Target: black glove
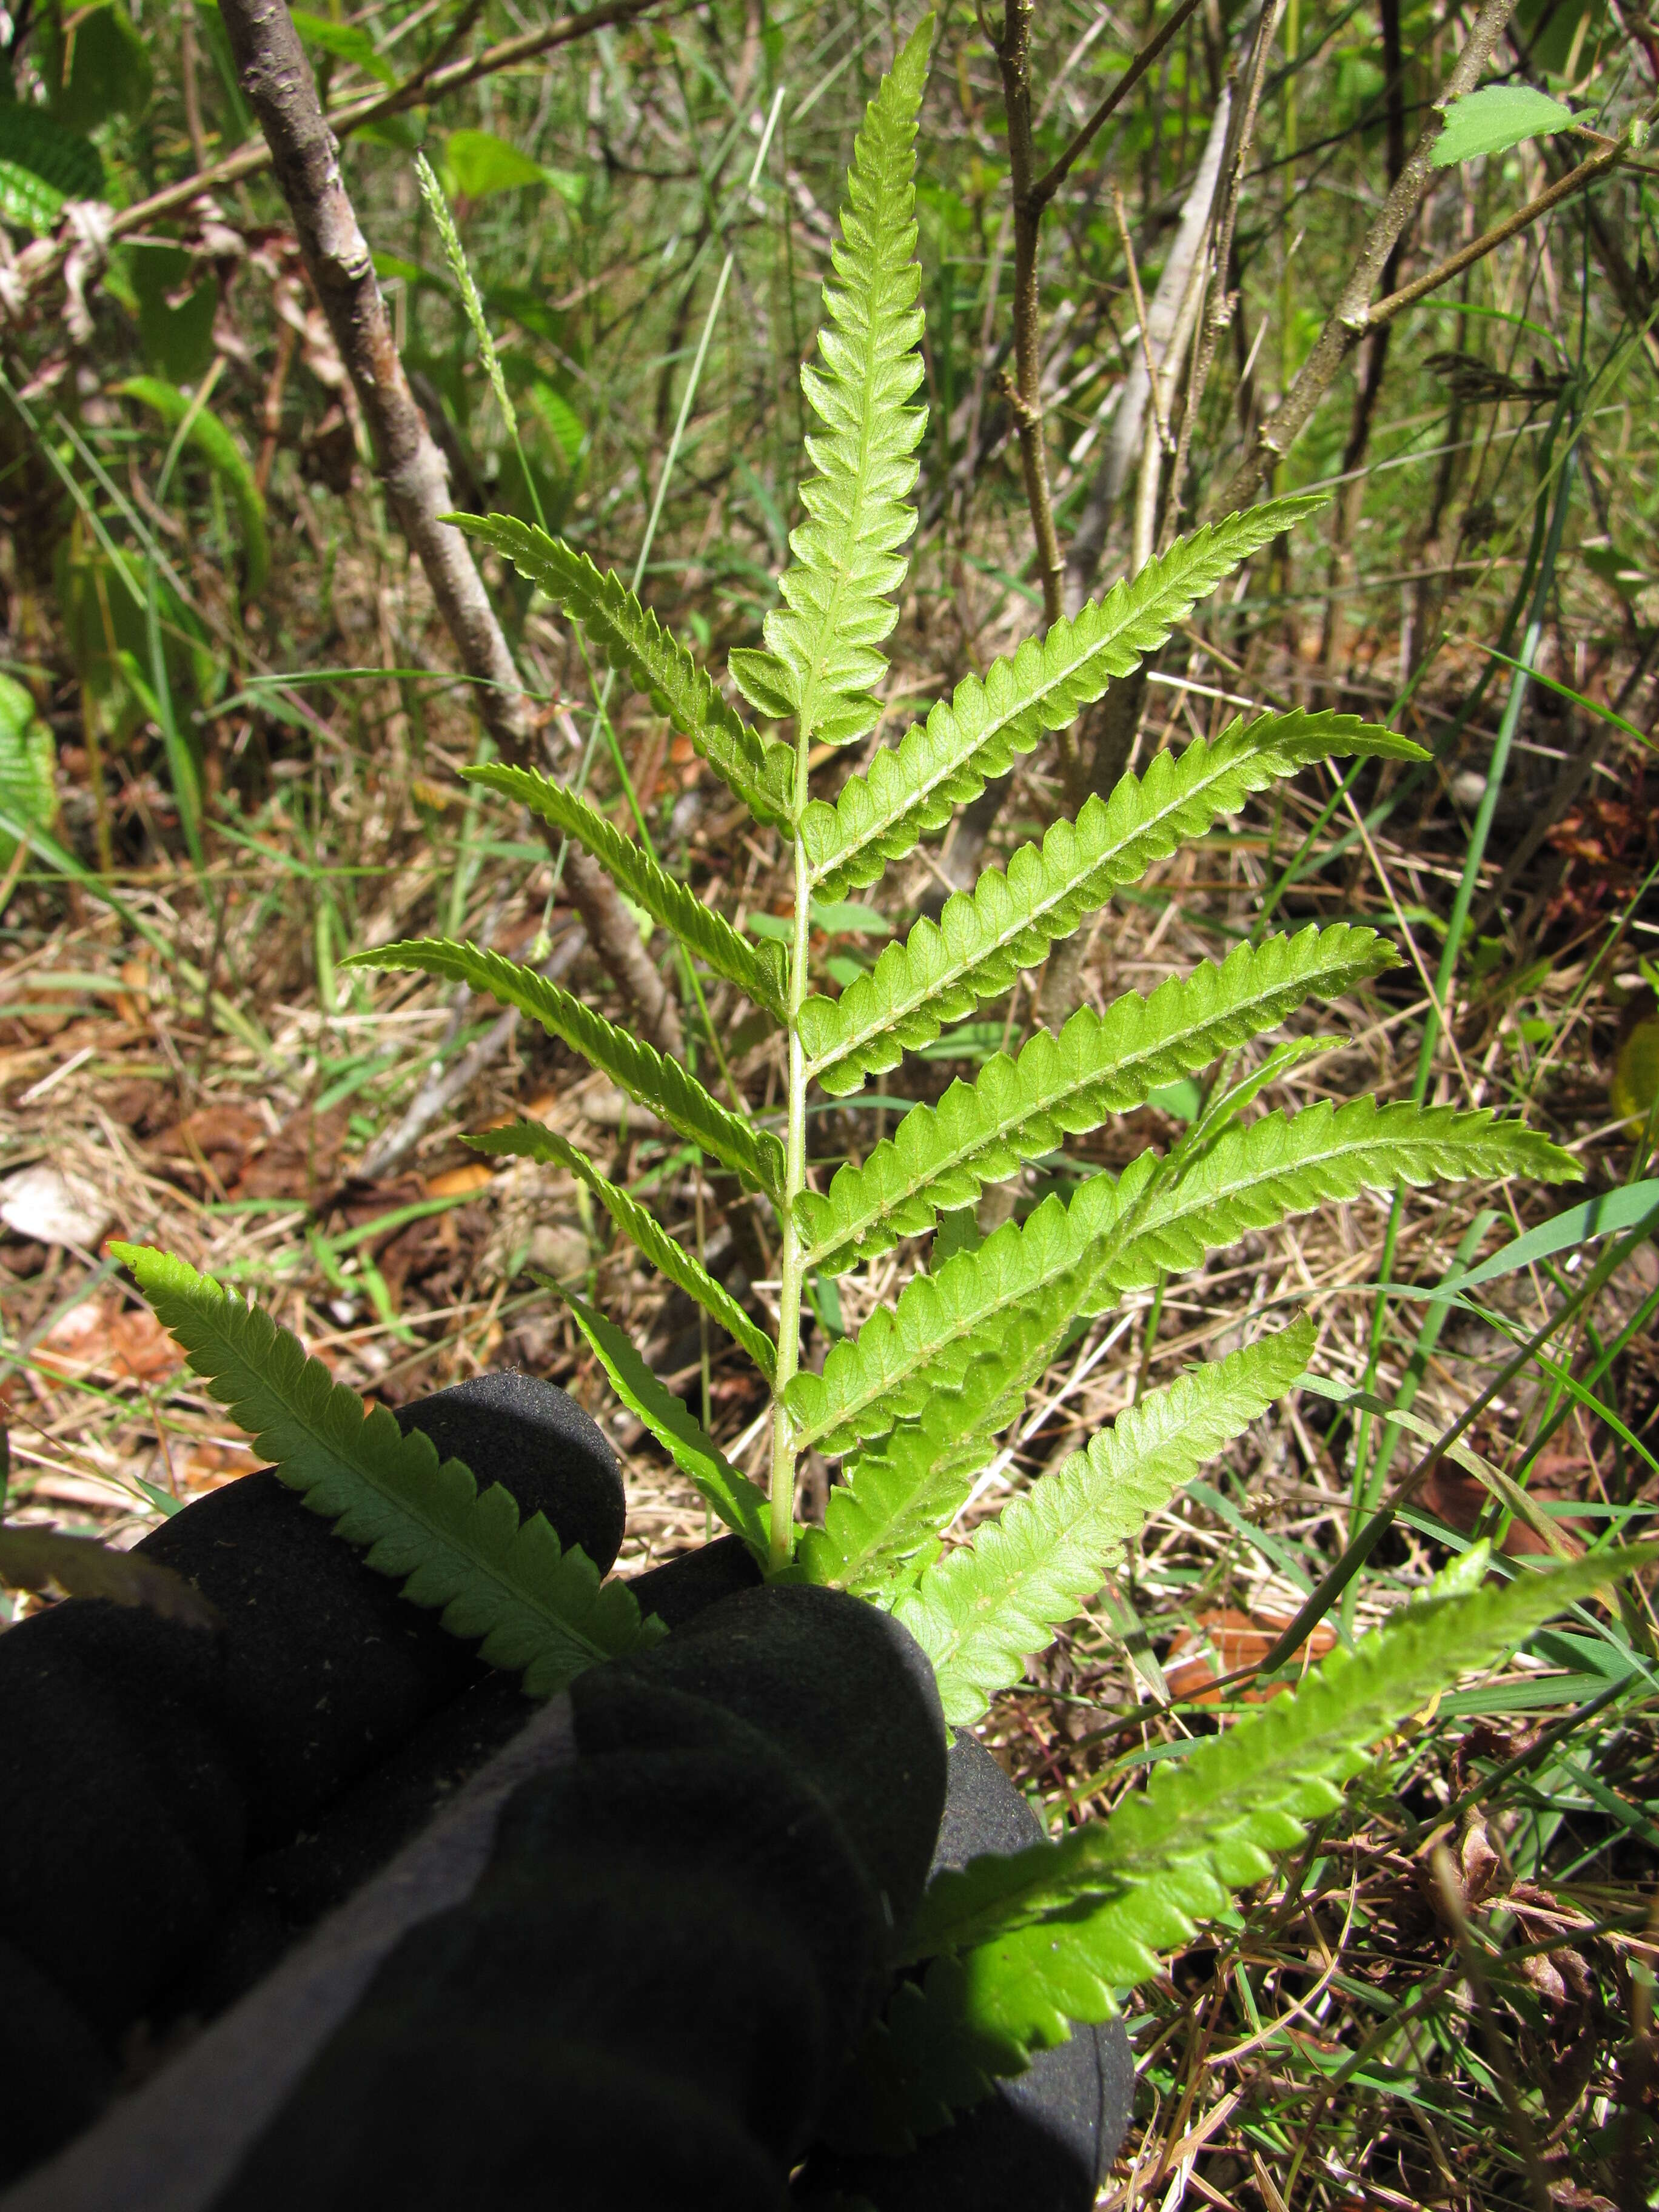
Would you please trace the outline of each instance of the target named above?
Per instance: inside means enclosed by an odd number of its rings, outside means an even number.
[[[780,2204],[839,2067],[884,1992],[889,1958],[933,1857],[946,1761],[936,1697],[921,1652],[886,1616],[828,1592],[758,1589],[748,1553],[728,1539],[638,1579],[640,1601],[676,1632],[651,1655],[584,1675],[566,1699],[537,1708],[402,1600],[269,1477],[253,1476],[188,1510],[146,1542],[216,1602],[228,1624],[220,1641],[99,1605],[68,1604],[0,1638],[0,2033],[31,2022],[0,2077],[22,2091],[0,2142],[0,2171],[21,2171],[87,2120],[111,2081],[110,2050],[134,2021],[205,2016],[265,1975],[193,2050],[15,2197],[21,2207],[394,2204],[644,2203]],[[1127,2114],[1121,2039],[1082,2036],[910,2160],[809,2163],[801,2187],[856,2189],[880,2206],[1087,2205]],[[496,1376],[446,1393],[404,1415],[609,1566],[622,1534],[622,1492],[604,1437],[559,1392]],[[1029,1841],[1032,1816],[982,1751],[959,1739],[938,1862]],[[84,1911],[99,1896],[143,1901],[110,1927]],[[296,1936],[356,1891],[354,1901],[296,1949]]]

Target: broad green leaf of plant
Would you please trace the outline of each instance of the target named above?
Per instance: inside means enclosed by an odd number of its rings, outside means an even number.
[[[10,101],[0,104],[0,222],[42,235],[54,228],[66,200],[101,200],[104,190],[103,164],[96,149],[90,141],[33,106]]]
[[[639,1248],[655,1269],[702,1306],[744,1349],[769,1382],[775,1374],[775,1355],[771,1340],[761,1332],[723,1286],[628,1193],[603,1176],[585,1156],[552,1130],[537,1122],[523,1122],[468,1137],[468,1145],[488,1156],[526,1158],[560,1165],[576,1176],[598,1198],[618,1228]]]
[[[1210,1459],[1254,1421],[1304,1372],[1316,1340],[1313,1323],[1307,1319],[1214,1363],[1190,1368],[1167,1388],[1146,1394],[1055,1472],[1043,1476],[965,1545],[930,1567],[894,1608],[933,1663],[948,1723],[965,1726],[980,1718],[995,1692],[1021,1677],[1025,1658],[1047,1648],[1057,1626],[1073,1617],[1120,1560],[1129,1540]]]
[[[1571,128],[1576,119],[1571,109],[1533,87],[1517,84],[1486,86],[1452,103],[1445,112],[1444,125],[1433,147],[1431,159],[1435,167],[1446,168],[1480,156],[1500,153],[1529,138]]]
[[[570,1291],[541,1278],[566,1303],[621,1401],[647,1428],[722,1521],[744,1540],[763,1565],[768,1558],[768,1502],[763,1492],[733,1468],[681,1401],[672,1395],[653,1375],[626,1334]]]
[[[211,410],[172,384],[150,376],[132,376],[114,387],[117,392],[153,410],[174,433],[186,423],[185,440],[219,478],[238,514],[246,566],[245,599],[252,601],[262,593],[269,574],[269,548],[265,504],[252,469],[229,430]]]
[[[0,675],[0,804],[10,818],[30,829],[49,829],[57,816],[56,750],[51,729],[38,715],[33,696],[23,685],[9,676]],[[0,830],[0,867],[9,867],[18,840]]]
[[[379,52],[369,32],[362,25],[334,21],[331,18],[301,9],[289,9],[290,17],[303,42],[352,67],[357,68],[388,87],[397,82],[397,70],[390,59]]]
[[[643,1648],[660,1633],[659,1623],[642,1620],[626,1584],[602,1579],[580,1549],[563,1547],[542,1514],[522,1522],[512,1493],[497,1483],[481,1493],[470,1471],[454,1458],[440,1462],[431,1440],[418,1430],[402,1436],[390,1412],[368,1407],[271,1319],[178,1259],[147,1247],[112,1243],[110,1250],[132,1272],[159,1318],[180,1344],[190,1364],[285,1481],[346,1540],[365,1549],[368,1565],[399,1581],[411,1602],[440,1611],[444,1626],[459,1638],[480,1639],[483,1658],[521,1674],[530,1695],[551,1696],[588,1666]]]
[[[448,132],[444,145],[444,189],[452,200],[459,196],[475,201],[502,191],[547,185],[551,179],[543,165],[496,134],[479,129],[459,129]]]
[[[341,967],[367,966],[421,970],[483,991],[526,1014],[608,1075],[634,1099],[756,1188],[776,1194],[782,1184],[782,1152],[776,1138],[725,1109],[684,1068],[597,1014],[548,978],[475,945],[434,939],[404,941],[347,956]]]

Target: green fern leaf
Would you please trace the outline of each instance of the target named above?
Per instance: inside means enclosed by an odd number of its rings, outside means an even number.
[[[563,1548],[543,1515],[522,1522],[512,1493],[497,1483],[481,1493],[469,1469],[453,1458],[441,1463],[430,1439],[416,1430],[404,1436],[385,1408],[370,1408],[305,1352],[295,1336],[181,1261],[150,1248],[112,1243],[113,1255],[131,1270],[156,1314],[184,1347],[190,1364],[289,1485],[346,1540],[366,1548],[368,1565],[404,1583],[404,1595],[422,1607],[441,1609],[442,1626],[458,1637],[481,1639],[484,1659],[523,1674],[531,1694],[550,1697],[589,1665],[642,1648],[662,1632],[654,1619],[643,1622],[625,1583],[602,1581],[593,1564],[576,1547]]]
[[[1315,1326],[1306,1318],[1214,1364],[1190,1369],[1169,1387],[1146,1395],[1055,1472],[1043,1476],[965,1546],[931,1567],[894,1609],[933,1661],[948,1722],[963,1726],[979,1719],[995,1692],[1020,1677],[1025,1657],[1047,1647],[1055,1626],[1073,1616],[1121,1559],[1126,1543],[1205,1463],[1255,1419],[1304,1372],[1315,1343]]]
[[[965,1501],[975,1477],[990,1458],[1018,1371],[1011,1364],[993,1356],[971,1368],[960,1393],[929,1407],[918,1420],[902,1423],[874,1447],[852,1460],[829,1493],[823,1526],[804,1531],[795,1555],[796,1579],[839,1588],[890,1606],[901,1584],[938,1556],[940,1533]]]
[[[545,532],[506,515],[470,516],[457,514],[446,518],[459,528],[498,550],[550,599],[578,620],[607,663],[644,692],[763,823],[793,824],[796,764],[793,750],[750,729],[726,702],[709,677],[611,571],[602,575],[590,559]]]
[[[1322,493],[1273,501],[1199,530],[1081,611],[992,665],[985,678],[967,677],[893,748],[879,751],[866,773],[849,777],[833,806],[815,800],[804,811],[800,827],[814,880],[831,897],[873,883],[925,836],[946,825],[955,812],[1051,732],[1059,730],[1166,641],[1171,627],[1251,554],[1328,502]]]
[[[1460,1677],[1516,1648],[1560,1609],[1659,1557],[1659,1547],[1645,1546],[1519,1575],[1505,1584],[1429,1597],[1406,1607],[1383,1629],[1334,1653],[1294,1691],[1270,1702],[1221,1735],[1204,1739],[1181,1764],[1159,1765],[1146,1793],[1120,1806],[1109,1819],[1005,1860],[981,1859],[932,1885],[909,1940],[915,1959],[948,1949],[965,1955],[968,2022],[995,2051],[998,2073],[1020,2068],[1029,2051],[1066,2039],[1068,2021],[1105,2018],[1115,1996],[1155,1970],[1155,1953],[1188,1940],[1196,1923],[1225,1910],[1231,1893],[1266,1877],[1274,1856],[1298,1843],[1308,1823],[1336,1809],[1340,1785],[1367,1765],[1370,1747]],[[1488,1563],[1484,1546],[1456,1579],[1466,1583]]]
[[[789,706],[804,742],[850,743],[873,727],[881,709],[871,690],[886,671],[879,647],[897,618],[893,599],[907,569],[901,549],[915,526],[908,497],[919,472],[915,453],[925,425],[926,410],[904,404],[921,380],[920,269],[915,259],[915,138],[934,22],[929,15],[917,27],[871,101],[857,138],[824,303],[829,322],[819,335],[820,363],[802,368],[802,386],[824,430],[806,441],[816,473],[800,488],[806,519],[790,536],[794,561],[779,583],[783,603],[763,624],[769,659],[744,667],[739,678]]]
[[[1068,1319],[1093,1277],[1096,1252],[1116,1217],[1117,1197],[1109,1177],[1083,1188],[1094,1194],[1086,1206],[1066,1207],[1056,1194],[1043,1201],[1023,1224],[1006,1223],[975,1249],[949,1257],[935,1273],[915,1276],[891,1308],[877,1308],[857,1335],[832,1345],[822,1374],[799,1373],[785,1395],[798,1447],[842,1454],[890,1432],[899,1421],[921,1417],[934,1402],[960,1391],[967,1377],[986,1358],[1019,1367],[1032,1343],[1048,1340],[1058,1320]]]
[[[469,1137],[466,1141],[472,1148],[492,1157],[520,1157],[562,1166],[583,1182],[605,1207],[618,1228],[638,1247],[656,1269],[708,1312],[742,1346],[770,1383],[776,1370],[774,1346],[720,1284],[629,1194],[601,1174],[584,1155],[546,1126],[535,1122],[522,1122]]]
[[[1055,822],[1039,845],[1023,847],[1003,869],[985,870],[973,893],[952,896],[937,923],[925,918],[834,1000],[814,996],[803,1006],[799,1024],[811,1075],[832,1095],[843,1095],[938,1036],[945,1024],[1001,992],[1123,885],[1207,829],[1218,815],[1237,812],[1250,793],[1317,759],[1357,751],[1391,757],[1422,757],[1421,749],[1395,733],[1347,715],[1297,711],[1236,721],[1213,743],[1196,739],[1181,755],[1158,754],[1144,777],[1126,775],[1107,802],[1091,796],[1076,820]]]
[[[1270,1114],[1247,1126],[1232,1126],[1189,1164],[1154,1180],[1139,1206],[1121,1206],[1082,1311],[1103,1311],[1124,1290],[1151,1285],[1162,1270],[1183,1271],[1197,1265],[1207,1252],[1323,1204],[1353,1200],[1361,1191],[1467,1179],[1570,1180],[1582,1172],[1571,1156],[1519,1121],[1498,1120],[1489,1109],[1469,1111],[1395,1102],[1382,1105],[1364,1096],[1339,1107],[1324,1101],[1291,1115]]]
[[[516,800],[575,838],[601,863],[634,903],[671,932],[690,951],[699,954],[711,969],[781,1021],[786,1012],[787,958],[782,945],[773,941],[755,945],[738,933],[723,917],[700,902],[686,885],[668,874],[652,856],[580,797],[535,770],[495,763],[462,769],[463,777]]]
[[[1148,997],[1126,994],[1102,1016],[1081,1007],[1058,1035],[1039,1030],[1015,1059],[998,1053],[973,1083],[954,1082],[937,1106],[917,1105],[860,1165],[840,1168],[827,1194],[805,1193],[796,1200],[796,1221],[814,1269],[839,1274],[934,1224],[939,1212],[974,1204],[984,1186],[1013,1176],[1024,1164],[1145,1103],[1153,1092],[1279,1023],[1309,998],[1333,998],[1395,963],[1396,954],[1370,930],[1339,925],[1237,947],[1219,967],[1206,963],[1188,978],[1172,978]]]
[[[522,1012],[608,1075],[630,1097],[738,1175],[745,1183],[777,1199],[783,1184],[783,1150],[777,1139],[726,1109],[684,1068],[588,1009],[560,987],[528,968],[470,943],[431,939],[403,941],[349,955],[340,965],[418,970],[465,984]]]
[[[565,1302],[623,1404],[641,1420],[681,1470],[689,1476],[714,1512],[745,1541],[763,1566],[767,1563],[769,1538],[768,1502],[763,1492],[732,1466],[685,1406],[661,1386],[624,1332],[566,1288],[539,1274],[537,1279]]]

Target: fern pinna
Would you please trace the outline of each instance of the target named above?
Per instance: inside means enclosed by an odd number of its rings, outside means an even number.
[[[878,724],[923,428],[913,167],[932,23],[923,23],[882,82],[858,137],[807,396],[817,419],[792,556],[760,647],[730,658],[751,723],[625,586],[578,551],[509,517],[456,518],[562,609],[629,686],[647,696],[792,858],[795,905],[787,947],[743,934],[584,799],[526,768],[481,765],[468,775],[576,837],[684,953],[781,1030],[787,1083],[781,1134],[530,969],[469,943],[424,939],[356,954],[358,963],[452,978],[522,1009],[775,1212],[781,1323],[764,1330],[634,1196],[539,1123],[490,1131],[480,1150],[553,1161],[577,1177],[645,1257],[739,1345],[773,1390],[769,1483],[736,1468],[614,1323],[572,1295],[568,1307],[610,1382],[769,1575],[836,1586],[897,1613],[931,1656],[951,1721],[970,1724],[1102,1583],[1145,1521],[1304,1373],[1316,1333],[1301,1319],[1153,1391],[953,1548],[945,1535],[1075,1324],[1237,1239],[1328,1201],[1447,1178],[1566,1177],[1572,1163],[1547,1139],[1491,1113],[1357,1100],[1247,1118],[1258,1090],[1302,1048],[1283,1047],[1240,1081],[1218,1083],[1178,1145],[1052,1191],[980,1242],[949,1237],[811,1373],[799,1364],[805,1285],[860,1269],[1181,1078],[1217,1065],[1303,1006],[1361,986],[1396,958],[1372,930],[1339,923],[1241,945],[1223,961],[1036,1036],[908,1115],[866,1158],[829,1172],[806,1152],[809,1092],[845,1097],[1008,988],[1124,887],[1277,781],[1335,757],[1422,757],[1404,737],[1339,713],[1265,713],[1153,759],[913,927],[836,994],[820,988],[811,944],[814,905],[870,886],[1013,763],[1136,667],[1218,582],[1321,502],[1285,498],[1204,528],[953,693],[825,798],[809,777],[817,750],[866,740]],[[939,1882],[914,1942],[918,1965],[866,2052],[841,2124],[847,2136],[896,2142],[934,2124],[1076,2019],[1094,2019],[1333,1800],[1364,1750],[1459,1671],[1503,1651],[1612,1570],[1603,1559],[1549,1577],[1442,1590],[1231,1734],[1205,1743],[1109,1822]],[[314,1506],[454,1627],[543,1691],[658,1631],[542,1522],[520,1528],[510,1500],[356,1404],[265,1320],[178,1263],[132,1252],[141,1281],[211,1384]],[[796,1526],[797,1469],[809,1450],[841,1462],[822,1527]]]

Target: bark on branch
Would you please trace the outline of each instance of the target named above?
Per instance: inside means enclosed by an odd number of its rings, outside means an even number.
[[[479,713],[497,746],[507,760],[533,765],[532,721],[512,655],[464,536],[439,519],[451,506],[447,465],[411,394],[367,246],[341,174],[337,142],[320,106],[312,70],[283,0],[219,0],[242,89],[266,137],[277,182],[295,222],[301,253],[362,406],[394,514],[424,570],[462,665],[477,683]],[[589,856],[573,846],[565,858],[565,880],[596,953],[635,1005],[646,1029],[662,1051],[678,1058],[684,1051],[678,1012],[611,881]]]
[[[1258,428],[1250,447],[1208,510],[1212,516],[1232,512],[1249,505],[1261,483],[1300,434],[1346,360],[1370,329],[1371,294],[1395,247],[1426,192],[1432,172],[1432,152],[1444,124],[1436,112],[1399,174],[1366,236],[1334,312],[1278,410]],[[1516,0],[1485,0],[1437,104],[1442,107],[1474,89],[1512,12]]]

